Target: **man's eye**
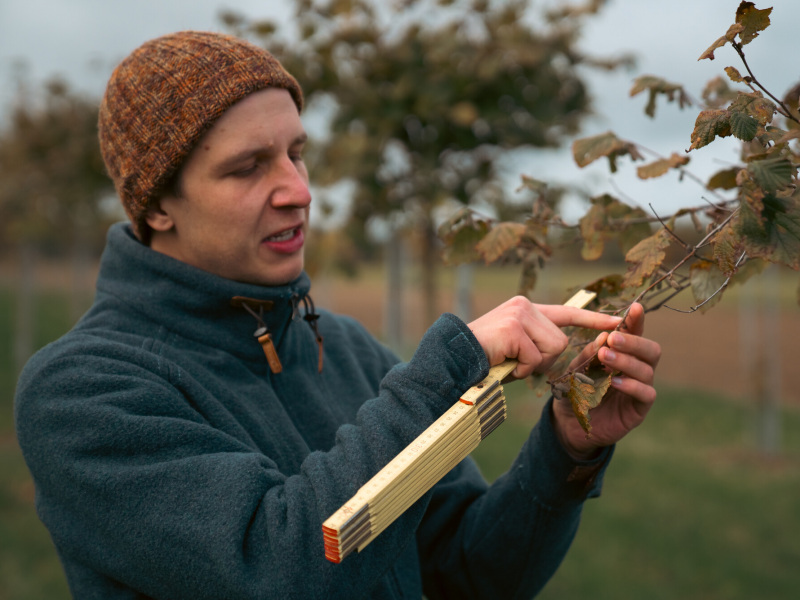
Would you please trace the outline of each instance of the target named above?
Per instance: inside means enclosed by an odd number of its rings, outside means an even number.
[[[249,166],[238,169],[232,172],[231,175],[234,177],[246,177],[254,173],[258,165],[254,164]]]

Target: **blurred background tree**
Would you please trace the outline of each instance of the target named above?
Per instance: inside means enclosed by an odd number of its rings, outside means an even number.
[[[108,224],[121,216],[115,210],[117,201],[104,203],[104,199],[113,198],[113,186],[105,173],[97,139],[98,100],[75,94],[64,80],[52,79],[40,88],[30,88],[21,70],[18,77],[15,101],[0,132],[0,230],[4,250],[16,250],[18,274],[15,358],[19,369],[32,352],[32,326],[37,256],[45,255],[69,257],[72,268],[71,312],[75,320],[86,307],[83,295],[94,259],[102,246]]]
[[[421,268],[426,324],[439,315],[436,269],[440,262],[437,221],[458,206],[471,205],[497,217],[529,210],[530,198],[515,198],[508,192],[510,151],[533,147],[556,147],[577,131],[591,111],[590,97],[579,68],[585,66],[613,69],[629,59],[601,60],[581,54],[576,46],[583,18],[598,12],[605,0],[591,0],[580,5],[533,13],[527,0],[407,0],[383,3],[366,0],[293,0],[295,15],[290,27],[226,12],[221,17],[234,34],[258,41],[275,54],[299,80],[307,96],[308,113],[325,115],[326,133],[314,139],[307,160],[314,182],[329,191],[348,183],[349,216],[343,229],[363,255],[375,253],[375,230],[386,247],[390,306],[387,321],[394,324],[395,332],[386,332],[391,345],[402,330],[399,304],[402,243],[411,241]],[[334,197],[322,193],[316,196],[317,202]]]

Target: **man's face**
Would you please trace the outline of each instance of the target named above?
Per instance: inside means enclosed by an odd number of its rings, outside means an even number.
[[[185,162],[179,176],[180,194],[161,198],[160,208],[148,213],[148,223],[153,230],[151,245],[153,249],[204,270],[229,279],[261,285],[280,285],[295,279],[303,269],[303,251],[311,199],[306,168],[301,156],[306,137],[296,106],[288,90],[269,88],[248,96],[231,107],[200,140]]]

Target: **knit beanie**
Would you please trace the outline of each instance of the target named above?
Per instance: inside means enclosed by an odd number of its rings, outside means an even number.
[[[251,93],[265,88],[274,87],[288,90],[299,110],[303,108],[303,93],[298,83],[271,54],[261,48],[236,37],[208,32],[185,31],[163,36],[147,42],[131,53],[113,72],[100,105],[98,126],[101,151],[106,167],[137,236],[144,244],[149,244],[151,231],[146,222],[146,214],[172,179],[200,138],[228,108]]]

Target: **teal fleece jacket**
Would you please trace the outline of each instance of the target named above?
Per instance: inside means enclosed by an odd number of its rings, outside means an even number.
[[[611,448],[591,463],[575,463],[561,448],[551,427],[549,406],[506,475],[489,487],[470,458],[462,462],[361,552],[335,565],[324,558],[321,524],[363,484],[488,372],[487,358],[464,322],[445,314],[426,333],[411,361],[403,364],[352,319],[322,311],[315,323],[324,341],[323,369],[318,370],[319,348],[315,333],[302,315],[310,284],[306,275],[283,287],[259,287],[219,278],[158,253],[139,243],[125,224],[111,228],[92,307],[69,334],[38,352],[29,362],[18,383],[15,412],[18,439],[35,483],[37,512],[51,534],[76,599],[262,599],[453,598],[531,598],[558,567],[576,532],[583,500],[598,493]],[[273,375],[254,333],[259,323],[234,297],[242,297],[271,330],[284,371]]]

